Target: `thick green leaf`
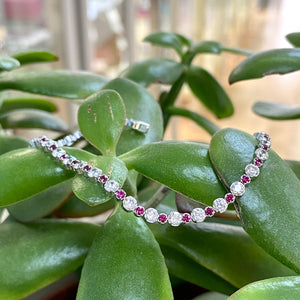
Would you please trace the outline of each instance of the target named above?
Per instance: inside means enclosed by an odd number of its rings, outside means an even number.
[[[75,175],[75,172],[67,170],[49,154],[44,153],[43,151],[31,148],[30,148],[11,151],[0,156],[0,180],[1,184],[0,195],[0,206],[5,206],[10,205],[33,196],[55,185],[65,181],[71,178]],[[67,152],[81,160],[90,161],[91,157],[96,157],[91,154],[83,150],[72,148],[66,148]]]
[[[161,140],[163,133],[163,128],[162,113],[158,104],[149,92],[141,86],[127,79],[119,78],[111,81],[102,88],[105,89],[112,89],[119,93],[125,104],[126,110],[126,115],[128,119],[132,119],[142,121],[150,124],[149,131],[145,134],[142,133],[125,126],[117,146],[117,153],[120,154],[128,151],[142,145]]]
[[[290,49],[276,49],[260,52],[256,54],[250,56],[239,64],[238,66],[234,68],[229,77],[229,83],[231,84],[243,80],[258,78],[273,74],[284,74],[289,73],[300,70],[300,49],[292,48]]]
[[[39,50],[28,50],[30,51],[25,51],[14,54],[13,57],[19,61],[22,65],[30,63],[46,62],[50,62],[57,61],[58,59],[58,57],[52,53],[47,51]]]
[[[222,45],[218,42],[214,41],[201,41],[201,42],[194,44],[191,49],[191,52],[196,54],[203,53],[212,53],[217,54],[221,53],[222,49]]]
[[[120,206],[100,230],[96,237],[83,267],[82,273],[78,290],[77,300],[84,300],[88,299],[93,300],[99,299],[103,300],[110,299],[153,299],[158,300],[162,299],[169,300],[173,299],[171,287],[169,280],[168,274],[161,251],[151,232],[142,219],[137,218],[131,213],[126,213]]]
[[[216,274],[197,263],[181,252],[177,251],[173,248],[167,246],[161,245],[161,249],[165,258],[169,273],[179,278],[205,288],[209,290],[218,291],[228,295],[233,293],[238,288],[236,288],[220,277],[216,275]]]
[[[14,69],[19,67],[20,65],[19,61],[11,57],[7,56],[0,56],[0,72],[5,71],[10,71]],[[6,75],[7,77],[7,74]]]
[[[55,104],[48,100],[39,98],[35,98],[27,96],[22,97],[20,96],[21,97],[5,98],[3,100],[2,105],[0,109],[0,114],[9,111],[16,109],[36,109],[43,110],[49,112],[53,112],[57,111],[57,108]]]
[[[61,119],[47,112],[39,110],[33,109],[19,109],[4,113],[4,114],[0,115],[0,123],[3,128],[8,128],[12,129],[19,128],[39,128],[56,131],[64,132],[68,130],[68,125]]]
[[[103,155],[115,155],[116,151],[116,146],[124,126],[126,117],[124,104],[119,94],[112,90],[103,90],[86,99],[80,106],[78,113],[78,121],[79,127],[84,137],[94,146],[101,151]]]
[[[112,208],[116,205],[116,203],[115,199],[111,199],[111,200],[104,203],[103,204],[92,207],[88,205],[84,202],[79,199],[74,195],[67,202],[57,209],[54,213],[54,215],[58,217],[71,218],[78,218],[83,217],[94,216],[104,212]]]
[[[52,70],[40,70],[38,71],[24,71],[14,72],[0,76],[0,90],[5,90],[12,89],[36,94],[73,99],[85,98],[90,95],[100,90],[101,87],[107,82],[107,78],[103,77],[103,76],[83,71]]]
[[[8,207],[8,210],[11,215],[18,220],[23,222],[27,222],[32,221],[41,217],[46,216],[63,203],[71,193],[71,183],[68,181],[59,184],[48,189],[34,196],[23,201],[17,203]]]
[[[196,113],[186,109],[172,106],[167,108],[168,113],[173,116],[181,116],[190,119],[196,123],[211,135],[212,135],[221,128],[219,128],[219,127],[204,117]]]
[[[188,257],[196,263],[211,271],[228,282],[233,286],[237,288],[241,287],[251,282],[271,277],[295,275],[295,273],[269,255],[253,242],[253,241],[244,231],[241,227],[207,222],[200,224],[183,225],[179,227],[162,226],[159,224],[149,225],[153,231],[156,238],[160,244],[170,247],[180,252]]]
[[[244,287],[232,295],[228,300],[275,300],[273,299],[280,300],[294,300],[299,299],[300,293],[300,276],[291,276],[289,277],[281,277],[268,279],[252,283]]]
[[[299,119],[300,117],[300,107],[283,103],[273,102],[267,102],[259,101],[261,102],[256,102],[252,108],[253,111],[257,114],[266,118],[276,120],[286,120]]]
[[[122,72],[121,76],[129,79],[141,85],[146,87],[153,83],[157,82],[163,84],[173,84],[181,74],[183,70],[182,64],[172,60],[164,58],[153,58],[138,62],[131,65],[123,72]]]
[[[289,166],[294,172],[295,174],[298,178],[299,180],[300,178],[300,162],[298,161],[286,160],[286,162]]]
[[[120,157],[126,164],[129,169],[134,169],[145,176],[157,181],[182,194],[206,204],[211,205],[214,199],[225,194],[226,192],[223,186],[218,179],[212,167],[208,154],[208,146],[205,144],[188,142],[174,141],[165,141],[142,146],[125,154]]]
[[[286,39],[295,47],[300,47],[300,32],[293,32],[295,33],[291,33],[287,35],[286,34]]]
[[[28,141],[20,137],[14,136],[9,136],[0,134],[0,155],[13,150],[21,148],[25,148],[28,147]]]
[[[246,190],[245,194],[237,200],[241,220],[245,229],[257,244],[258,244],[270,254],[288,266],[299,272],[300,268],[300,203],[299,199],[300,191],[300,181],[286,163],[272,150],[268,151],[270,157],[264,164],[260,171],[259,177],[253,180]],[[227,187],[233,182],[239,180],[244,171],[245,166],[252,161],[257,142],[254,137],[242,131],[231,129],[225,129],[216,133],[212,139],[210,147],[210,154],[211,160],[221,179]]]
[[[164,32],[156,32],[149,35],[144,38],[144,41],[156,45],[169,48],[173,48],[179,55],[180,56],[182,56],[183,52],[183,47],[185,46],[189,47],[191,44],[190,40],[181,35],[176,33]]]
[[[186,71],[187,75],[187,81],[192,91],[199,100],[211,111],[219,118],[225,118],[230,116],[233,114],[234,110],[233,106],[226,92],[213,76],[203,68],[196,66],[192,66]]]
[[[0,225],[0,298],[4,300],[8,300],[20,299],[72,272],[81,266],[96,233],[99,227],[91,224],[52,220],[49,219],[27,224],[22,224],[14,222],[8,222]]]
[[[193,299],[194,300],[226,300],[227,298],[227,296],[226,295],[214,292],[208,292],[206,293],[205,293]]]
[[[98,205],[109,200],[113,197],[113,194],[105,191],[103,185],[98,182],[82,176],[83,175],[77,175],[73,181],[72,188],[75,195],[89,205],[92,206]],[[122,187],[126,179],[127,175],[127,169],[125,165],[122,161],[115,157],[104,156],[100,156],[93,159],[92,165],[101,169],[105,175],[109,175],[109,179],[114,180],[118,182],[120,187]]]

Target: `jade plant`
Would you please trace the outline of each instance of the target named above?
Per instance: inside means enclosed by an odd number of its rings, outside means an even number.
[[[0,212],[6,210],[8,216],[0,226],[0,299],[21,299],[73,272],[78,276],[79,283],[76,299],[143,299],[152,300],[191,299],[204,291],[211,291],[196,299],[228,299],[232,300],[251,299],[297,299],[300,289],[300,231],[300,180],[300,163],[294,161],[286,163],[273,150],[269,151],[269,158],[262,167],[260,176],[253,181],[227,212],[206,218],[205,222],[184,224],[177,227],[166,224],[147,224],[144,219],[124,210],[121,202],[101,184],[55,160],[51,154],[37,147],[28,147],[29,140],[11,133],[18,128],[51,131],[51,138],[69,140],[71,131],[67,124],[53,114],[57,108],[51,98],[74,100],[74,105],[78,105],[78,128],[83,136],[80,142],[62,148],[67,153],[100,169],[124,191],[146,207],[154,207],[161,211],[179,210],[186,213],[197,207],[212,206],[214,200],[226,194],[232,182],[238,181],[246,165],[253,161],[256,139],[248,133],[234,129],[220,129],[213,123],[197,113],[177,106],[176,101],[183,85],[188,84],[196,99],[200,100],[218,119],[233,115],[233,106],[228,95],[211,73],[199,66],[193,65],[193,58],[202,53],[221,54],[225,51],[249,56],[230,73],[229,83],[256,78],[275,73],[288,73],[300,69],[299,33],[287,36],[296,48],[277,49],[255,54],[245,50],[226,47],[214,40],[195,43],[180,34],[159,32],[146,36],[145,41],[155,45],[175,49],[179,59],[153,58],[130,65],[118,78],[113,79],[83,71],[51,70],[26,71],[17,69],[28,63],[55,61],[57,56],[45,51],[22,52],[12,56],[0,57],[0,125]],[[178,115],[191,119],[213,136],[210,143],[175,141],[162,141],[169,119]],[[254,106],[255,113],[275,119],[299,119],[299,108],[293,109],[268,103],[259,103]],[[134,130],[125,124],[128,119],[143,121],[150,125],[147,133]],[[154,83],[168,86],[156,99],[145,88]]]

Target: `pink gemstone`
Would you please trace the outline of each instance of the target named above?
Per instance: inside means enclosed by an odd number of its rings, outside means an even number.
[[[189,223],[191,219],[191,215],[188,213],[184,213],[182,217],[182,221],[185,223]]]
[[[229,193],[225,195],[225,200],[228,202],[226,203],[231,203],[235,201],[235,196],[233,194]]]
[[[57,146],[53,144],[54,145],[52,145],[48,148],[51,150],[56,150],[57,148]]]
[[[67,158],[67,156],[68,155],[64,154],[60,156],[59,159],[62,160]]]
[[[117,199],[121,199],[125,198],[126,194],[127,193],[123,190],[122,189],[118,190],[115,194]]]
[[[141,206],[138,206],[135,210],[135,214],[138,216],[143,216],[145,212],[145,208]]]
[[[269,149],[268,146],[264,145],[262,145],[261,148],[266,151],[270,150]]]
[[[254,160],[254,164],[259,167],[263,165],[263,161],[260,159],[256,157]]]
[[[104,183],[108,181],[108,176],[107,176],[103,174],[103,175],[100,176],[98,180],[100,182]]]
[[[241,178],[241,182],[244,184],[248,184],[251,180],[249,176],[247,175],[242,175]]]
[[[212,217],[213,216],[215,212],[213,208],[211,207],[206,207],[205,210],[205,214],[210,217]]]
[[[161,213],[158,218],[158,220],[161,224],[165,224],[167,221],[167,215],[163,213]]]
[[[93,168],[89,165],[87,165],[83,167],[83,171],[86,171],[87,172],[91,170]]]

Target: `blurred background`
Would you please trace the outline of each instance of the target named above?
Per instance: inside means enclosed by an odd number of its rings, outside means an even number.
[[[153,56],[160,56],[178,59],[174,51],[150,46],[142,41],[145,36],[154,31],[173,31],[186,35],[194,41],[209,40],[216,40],[229,47],[238,47],[248,49],[255,52],[275,48],[291,47],[285,39],[285,35],[291,32],[300,31],[300,1],[289,0],[146,0],[0,0],[0,54],[10,54],[30,49],[48,49],[59,56],[59,61],[53,64],[37,65],[29,68],[43,69],[50,68],[65,68],[73,70],[82,69],[102,74],[114,78],[131,63]],[[258,80],[245,81],[229,86],[228,77],[233,68],[246,57],[225,53],[219,55],[206,54],[197,57],[195,63],[208,69],[216,77],[226,90],[234,103],[235,114],[228,119],[216,120],[199,101],[198,102],[186,87],[179,96],[178,105],[198,112],[222,127],[235,127],[252,133],[259,130],[264,130],[272,135],[274,148],[284,159],[299,159],[300,139],[300,121],[272,121],[256,116],[251,109],[254,102],[261,100],[299,104],[300,100],[300,72],[282,76],[275,75]],[[191,121],[177,117],[173,119],[167,130],[165,139],[173,139],[203,141],[209,142],[210,136]],[[72,125],[76,123],[76,113],[69,103],[60,101],[60,115]],[[159,87],[155,86],[150,89],[156,96],[159,91]]]

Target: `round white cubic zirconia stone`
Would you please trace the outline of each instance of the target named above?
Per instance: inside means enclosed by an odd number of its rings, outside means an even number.
[[[259,167],[253,164],[248,164],[245,168],[245,173],[250,177],[256,177],[258,176],[260,172]]]
[[[134,197],[130,196],[126,196],[128,197],[125,197],[122,203],[123,206],[125,210],[129,211],[133,211],[137,208],[138,204],[137,206],[137,201]]]
[[[256,156],[262,160],[267,160],[269,157],[269,155],[267,151],[261,148],[257,148],[255,152]]]
[[[206,214],[205,216],[205,211],[203,209],[199,208],[194,208],[196,209],[193,209],[191,213],[191,217],[193,221],[198,223],[199,222],[203,222],[205,220]]]
[[[119,189],[119,185],[118,182],[117,182],[113,180],[111,180],[107,181],[104,185],[104,189],[108,192],[115,192]]]
[[[181,213],[177,212],[171,212],[168,217],[168,221],[170,225],[174,226],[178,226],[180,225],[182,221],[182,217]]]
[[[226,200],[222,198],[218,198],[213,201],[213,207],[216,212],[220,212],[221,213],[225,212],[228,206],[228,204]]]
[[[147,222],[151,223],[155,223],[158,219],[158,217],[159,215],[157,210],[153,208],[149,208],[145,210],[144,218],[145,218]]]
[[[235,196],[242,196],[245,192],[245,186],[240,182],[233,182],[230,187],[230,189],[231,193]]]

